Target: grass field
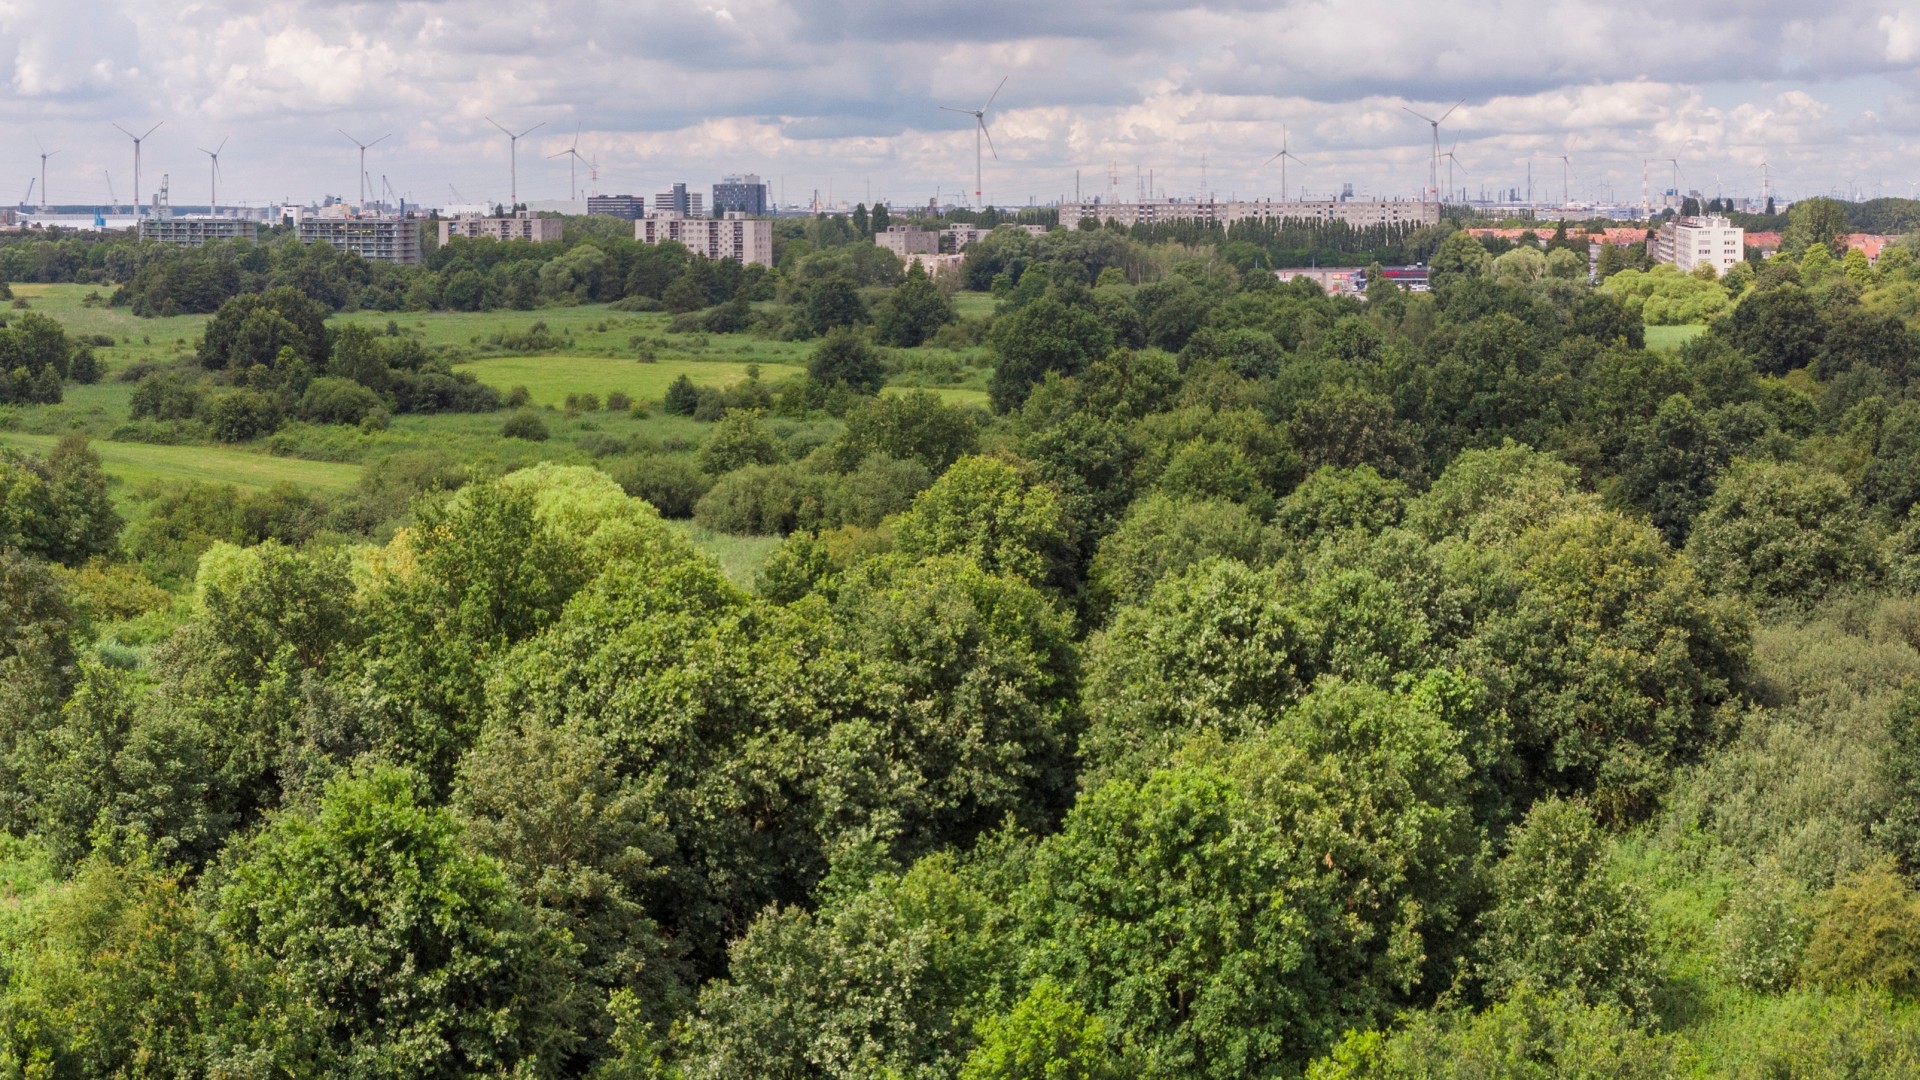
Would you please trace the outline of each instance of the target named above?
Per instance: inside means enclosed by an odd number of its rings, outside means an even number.
[[[347,489],[355,483],[361,470],[356,465],[278,457],[255,451],[220,447],[156,445],[95,440],[90,445],[101,458],[109,477],[129,486],[152,481],[175,480],[230,484],[259,490],[280,482],[291,482],[307,488],[330,492]],[[44,453],[57,443],[56,436],[0,432],[0,445]]]
[[[1649,326],[1645,328],[1646,344],[1648,349],[1657,352],[1671,352],[1677,350],[1688,341],[1706,330],[1705,324],[1685,324],[1674,326]]]
[[[622,391],[638,401],[659,402],[670,384],[682,374],[699,386],[724,386],[747,378],[751,361],[676,359],[647,363],[601,356],[555,355],[480,358],[460,365],[460,369],[473,373],[481,382],[504,391],[516,386],[525,386],[535,404],[560,406],[568,393],[597,393],[603,400],[610,391]],[[761,379],[772,382],[805,371],[791,364],[759,363]]]

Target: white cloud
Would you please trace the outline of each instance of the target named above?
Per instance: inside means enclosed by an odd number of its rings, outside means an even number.
[[[1458,152],[1456,185],[1506,187],[1559,179],[1561,154],[1571,159],[1572,187],[1634,189],[1645,160],[1679,159],[1688,182],[1756,185],[1761,160],[1788,183],[1825,191],[1850,171],[1918,175],[1920,21],[1908,0],[1838,0],[1813,10],[1795,0],[1543,0],[1379,0],[1362,8],[1320,0],[1194,4],[1117,0],[1098,10],[1017,0],[712,0],[691,6],[659,0],[522,0],[509,6],[414,0],[194,0],[172,7],[95,0],[81,17],[56,0],[0,0],[0,152],[26,161],[36,134],[73,148],[55,163],[54,190],[104,200],[103,169],[123,170],[130,149],[107,121],[168,120],[148,148],[147,171],[197,175],[195,147],[231,133],[223,189],[253,200],[351,189],[356,156],[334,129],[396,136],[369,155],[369,169],[425,200],[505,196],[507,144],[482,117],[520,126],[547,121],[520,152],[522,194],[557,198],[567,187],[565,162],[545,158],[573,141],[601,163],[601,187],[647,194],[675,178],[699,184],[726,170],[786,178],[787,193],[884,191],[908,202],[973,186],[971,125],[936,105],[972,106],[1009,75],[990,121],[1000,160],[985,163],[988,195],[1011,202],[1039,197],[1106,188],[1110,169],[1130,194],[1136,168],[1165,192],[1278,192],[1277,169],[1266,166],[1286,125],[1301,161],[1288,167],[1290,187],[1412,193],[1426,182],[1428,131],[1402,105],[1432,114],[1466,98],[1441,133]]]

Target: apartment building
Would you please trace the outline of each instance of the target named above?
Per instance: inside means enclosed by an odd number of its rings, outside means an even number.
[[[507,217],[488,217],[477,215],[463,215],[441,220],[439,224],[439,241],[443,246],[453,237],[486,238],[504,241],[515,240],[538,242],[561,239],[565,222],[559,217],[540,217],[524,212]]]
[[[657,214],[676,214],[684,217],[695,218],[705,216],[704,196],[695,192],[689,192],[686,183],[675,183],[667,190],[654,195],[654,209]]]
[[[1655,261],[1673,265],[1683,273],[1690,273],[1699,265],[1712,265],[1717,275],[1723,275],[1744,259],[1744,231],[1719,214],[1691,217],[1675,217],[1662,226],[1655,239]]]
[[[258,241],[258,224],[254,221],[228,217],[196,216],[177,217],[146,217],[139,221],[139,235],[142,240],[187,247],[199,247],[211,241],[240,239]]]
[[[301,243],[322,243],[358,254],[369,260],[416,266],[421,262],[420,223],[414,219],[314,215],[302,217],[296,226]]]
[[[645,211],[645,201],[643,197],[628,195],[594,195],[587,198],[587,213],[592,216],[606,216],[629,220],[636,220],[643,216]]]
[[[915,226],[890,226],[886,230],[875,235],[875,244],[891,251],[904,260],[913,255],[938,254],[940,246],[940,233],[923,230]]]
[[[654,213],[635,222],[635,239],[641,242],[655,245],[670,241],[681,243],[696,255],[713,260],[728,259],[747,265],[772,266],[772,221],[732,213],[723,218],[697,218],[668,213]]]

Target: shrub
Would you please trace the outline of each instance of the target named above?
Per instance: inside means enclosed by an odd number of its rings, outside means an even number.
[[[1882,858],[1837,883],[1826,896],[1806,951],[1803,972],[1814,982],[1833,987],[1866,987],[1910,995],[1920,988],[1920,899],[1890,859]]]
[[[526,386],[514,386],[508,392],[504,399],[504,404],[510,408],[522,408],[531,404],[531,394]]]
[[[343,424],[357,424],[384,405],[381,398],[373,391],[351,380],[331,377],[322,377],[312,380],[299,402],[297,413],[301,418],[316,423]]]
[[[717,422],[699,452],[698,462],[702,470],[711,475],[720,476],[745,466],[774,464],[780,460],[779,445],[759,413],[750,411],[730,411]]]
[[[538,412],[530,409],[521,409],[509,416],[502,426],[501,433],[503,437],[532,441],[546,441],[550,436],[547,425]]]
[[[608,411],[619,412],[627,412],[634,403],[630,395],[621,391],[612,391],[607,394],[605,400],[605,406]]]
[[[270,433],[279,426],[281,419],[278,407],[273,398],[257,391],[241,389],[229,392],[214,401],[209,412],[209,418],[215,439],[222,442],[245,442]]]
[[[663,401],[663,409],[668,415],[693,416],[700,403],[700,393],[687,375],[683,374],[675,379],[666,392]]]
[[[808,363],[808,377],[825,386],[845,386],[859,393],[877,393],[885,381],[885,372],[876,351],[858,334],[842,327],[829,332],[813,352]]]
[[[811,483],[790,465],[752,465],[737,470],[720,479],[696,504],[693,518],[697,523],[720,532],[741,535],[783,535],[798,526],[814,500]]]
[[[686,458],[661,455],[648,455],[616,462],[608,472],[627,494],[647,501],[665,517],[681,519],[692,517],[697,503],[713,486],[713,480]]]

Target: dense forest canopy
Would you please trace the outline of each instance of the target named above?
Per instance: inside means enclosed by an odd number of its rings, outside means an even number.
[[[68,310],[22,286],[0,345],[0,876],[0,1069],[26,1076],[1085,1077],[1904,1076],[1920,1066],[1920,266],[1903,243],[1866,262],[1819,206],[1799,214],[1793,250],[1714,279],[1613,265],[1596,287],[1566,242],[1485,244],[1455,229],[1002,229],[975,243],[960,274],[935,280],[869,244],[875,216],[783,222],[775,268],[713,264],[588,223],[554,245],[455,242],[404,271],[270,239],[185,252],[73,238],[0,241],[9,276],[103,290]],[[340,487],[116,479],[129,446],[358,465]],[[481,378],[481,360],[539,373],[617,335],[618,371],[676,362],[654,399],[570,391],[564,404]],[[1303,252],[1430,262],[1433,291],[1339,298],[1268,272]],[[172,346],[82,329],[100,310],[195,329]],[[503,310],[465,345],[416,328]],[[757,358],[723,381],[700,372],[732,355]]]

